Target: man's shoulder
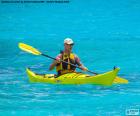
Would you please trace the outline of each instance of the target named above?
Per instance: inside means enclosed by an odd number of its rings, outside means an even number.
[[[62,54],[61,53],[57,55],[56,58],[57,59],[58,59],[62,58]]]
[[[74,57],[77,59],[79,59],[78,55],[75,53],[73,53]]]

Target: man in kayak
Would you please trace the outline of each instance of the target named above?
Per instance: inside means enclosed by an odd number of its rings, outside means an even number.
[[[57,54],[56,61],[55,59],[51,65],[50,64],[49,70],[55,69],[53,68],[56,67],[56,70],[58,74],[59,75],[67,73],[74,72],[76,68],[75,66],[62,62],[60,61],[63,60],[69,63],[76,65],[80,66],[78,67],[85,71],[89,70],[81,63],[79,58],[76,54],[72,53],[72,48],[74,44],[73,40],[69,38],[66,38],[64,41],[64,51],[62,51],[58,56]]]

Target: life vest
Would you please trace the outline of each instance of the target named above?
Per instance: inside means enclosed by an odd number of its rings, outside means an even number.
[[[56,66],[56,70],[58,73],[58,75],[65,74],[65,73],[74,72],[76,68],[76,67],[66,63],[62,62],[58,63]],[[75,65],[76,65],[75,56],[73,53],[70,53],[69,57],[66,53],[62,52],[61,55],[62,53],[61,60],[67,61],[65,62],[71,63]]]

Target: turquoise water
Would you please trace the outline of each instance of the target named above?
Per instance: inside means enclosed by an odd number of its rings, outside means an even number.
[[[95,115],[100,116],[121,116],[126,115],[126,112],[130,109],[136,109],[140,110],[140,64],[139,60],[140,56],[140,11],[140,1],[134,0],[124,0],[112,1],[100,0],[96,1],[90,0],[88,2],[85,0],[77,1],[79,0],[70,0],[70,3],[40,3],[36,4],[28,3],[29,4],[0,3],[0,89],[0,115],[3,116],[11,115],[36,116],[46,115],[55,116],[91,116]],[[20,50],[17,46],[19,42],[24,42],[37,48],[44,53],[54,57],[59,53],[59,50],[63,49],[63,39],[70,36],[75,41],[75,45],[73,51],[80,57],[82,62],[91,70],[96,72],[101,73],[111,70],[115,66],[121,67],[121,69],[118,75],[129,80],[129,84],[125,85],[114,85],[110,87],[106,87],[90,85],[63,85],[37,84],[33,84],[29,83],[25,70],[26,67],[30,67],[35,71],[39,73],[55,73],[55,71],[48,71],[48,67],[53,60],[44,57],[31,55]]]

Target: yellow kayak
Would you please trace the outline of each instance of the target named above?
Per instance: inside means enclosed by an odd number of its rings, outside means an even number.
[[[28,68],[27,67],[26,71],[29,78],[29,81],[32,82],[51,83],[49,84],[91,84],[100,85],[109,86],[113,84],[114,83],[118,84],[122,83],[125,84],[123,83],[127,83],[129,82],[125,79],[118,77],[117,78],[118,71],[121,69],[117,68],[116,68],[110,71],[105,73],[92,76],[87,74],[79,73],[76,72],[64,74],[56,78],[54,74],[37,74],[32,71]]]

